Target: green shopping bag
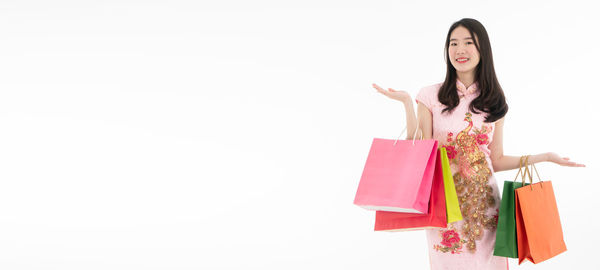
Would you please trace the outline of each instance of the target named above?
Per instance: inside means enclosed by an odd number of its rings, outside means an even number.
[[[444,187],[446,203],[447,217],[447,223],[450,223],[461,220],[463,219],[461,213],[454,182],[451,170],[446,148],[440,148],[441,154],[441,159],[444,183]]]
[[[500,207],[496,235],[496,240],[494,250],[494,255],[499,256],[513,258],[518,258],[516,225],[515,210],[515,189],[519,188],[523,186],[524,179],[528,171],[528,156],[524,157],[521,157],[519,170],[513,181],[505,181],[504,183],[503,194]],[[523,182],[514,182],[520,174],[522,177]],[[530,185],[526,183],[525,185]]]

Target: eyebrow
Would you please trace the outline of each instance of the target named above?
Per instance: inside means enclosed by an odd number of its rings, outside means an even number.
[[[471,37],[467,37],[467,38],[462,39],[464,40],[471,39],[472,41],[472,38]],[[458,39],[453,39],[455,38],[451,39],[449,40],[451,41],[455,41]]]

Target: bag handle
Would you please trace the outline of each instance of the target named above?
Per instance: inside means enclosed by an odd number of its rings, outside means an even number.
[[[529,165],[531,165],[531,166],[535,172],[538,178],[538,182],[539,182],[541,187],[543,188],[543,180],[542,182],[540,175],[539,177],[539,173],[536,168],[534,163],[533,163]],[[530,185],[534,184],[533,183],[533,178],[531,174],[531,170],[527,170],[528,177],[530,181]],[[533,189],[533,187],[530,188]]]
[[[524,171],[523,169],[522,180],[522,186],[525,186],[526,180],[527,177],[530,176],[530,173],[528,165],[529,165],[528,158],[529,160],[529,155],[526,155],[523,161]]]
[[[415,133],[413,134],[413,138],[412,142],[413,146],[415,145],[415,141],[417,133],[419,129],[419,125],[420,123],[418,117],[417,118],[417,128],[415,129]],[[395,141],[393,145],[395,146],[397,142],[407,129],[407,126],[405,126],[401,133]],[[423,132],[421,132],[421,140],[423,140]]]
[[[529,155],[525,156],[522,156],[520,157],[519,170],[513,181],[514,182],[516,181],[518,176],[521,175],[523,183],[525,180],[526,173],[528,173],[528,168],[527,166],[523,167],[523,164],[527,164]]]

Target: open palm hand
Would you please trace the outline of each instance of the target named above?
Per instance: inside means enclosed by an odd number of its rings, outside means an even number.
[[[547,153],[548,159],[548,161],[553,162],[557,164],[562,166],[577,167],[585,167],[585,165],[576,163],[577,162],[569,161],[571,160],[567,157],[562,157],[555,153],[549,152],[551,153]]]
[[[409,93],[405,91],[397,90],[391,89],[393,88],[388,88],[388,90],[382,88],[374,83],[372,85],[376,90],[378,92],[392,99],[398,100],[403,102],[407,102],[411,101],[411,98]]]

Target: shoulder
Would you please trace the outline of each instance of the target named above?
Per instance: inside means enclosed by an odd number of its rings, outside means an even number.
[[[419,92],[420,93],[437,95],[437,94],[443,83],[442,82],[426,86],[421,88]]]
[[[494,122],[493,123],[495,127],[499,128],[503,127],[504,123],[504,121],[505,117],[503,117],[499,119]]]
[[[441,87],[443,83],[436,83],[438,84],[429,85],[424,87],[420,89],[416,97],[417,104],[418,102],[423,103],[427,108],[431,109],[434,105],[439,103],[438,98],[438,94]]]

